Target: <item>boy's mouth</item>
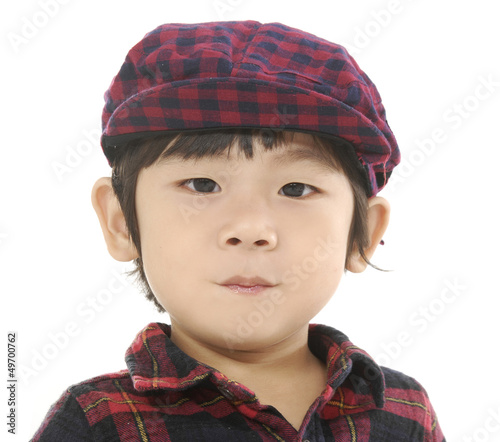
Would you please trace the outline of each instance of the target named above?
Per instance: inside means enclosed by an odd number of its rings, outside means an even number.
[[[265,279],[260,277],[252,277],[234,276],[219,284],[226,287],[234,292],[241,293],[251,293],[249,294],[259,293],[270,287],[273,287],[277,284],[273,284]]]

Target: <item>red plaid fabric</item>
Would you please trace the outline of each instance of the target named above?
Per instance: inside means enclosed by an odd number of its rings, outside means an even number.
[[[187,24],[169,24],[158,27],[130,50],[120,70],[105,95],[106,102],[103,113],[103,134],[100,142],[111,165],[117,148],[132,138],[143,137],[153,132],[215,129],[239,127],[304,131],[343,138],[353,145],[366,171],[372,194],[376,194],[386,183],[393,169],[400,162],[400,153],[394,136],[386,120],[385,111],[376,87],[343,47],[296,29],[277,23],[263,24],[253,21]]]
[[[299,431],[295,430],[275,408],[262,405],[252,391],[229,379],[216,370],[198,362],[184,353],[169,340],[170,326],[153,322],[139,333],[126,354],[127,370],[94,378],[69,388],[49,411],[46,418],[33,438],[32,442],[87,441],[102,442],[125,441],[157,442],[234,441],[374,441],[445,441],[426,391],[417,381],[389,368],[381,368],[362,350],[353,345],[341,332],[323,325],[310,325],[309,346],[312,352],[327,364],[328,382],[323,392],[311,406]]]

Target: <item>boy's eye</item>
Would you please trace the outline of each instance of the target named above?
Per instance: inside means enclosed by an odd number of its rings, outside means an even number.
[[[306,196],[317,190],[314,187],[306,184],[300,183],[289,183],[282,187],[279,193],[285,196],[294,198]],[[210,179],[204,178],[195,178],[184,181],[182,184],[187,186],[187,187],[196,192],[203,193],[212,193],[217,186],[220,192],[220,186],[214,181]],[[309,188],[309,191],[306,189]]]
[[[280,194],[283,190],[283,194],[286,196],[293,197],[300,197],[305,196],[317,190],[313,187],[309,185],[301,183],[290,183],[283,186],[280,190]],[[311,189],[305,194],[303,194],[304,190],[307,188]]]
[[[213,180],[205,178],[195,178],[193,179],[186,180],[183,184],[193,190],[197,192],[203,193],[207,193],[212,192],[217,185]],[[192,184],[192,187],[189,185]],[[219,189],[220,191],[220,186]]]

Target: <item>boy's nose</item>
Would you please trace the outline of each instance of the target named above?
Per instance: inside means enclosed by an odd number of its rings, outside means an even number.
[[[264,248],[270,249],[275,247],[271,246],[276,242],[273,238],[269,239],[260,239],[252,242],[251,240],[241,239],[237,237],[230,237],[226,242],[227,245],[237,245],[242,244],[243,247],[247,245],[252,249],[257,248]],[[268,235],[262,234],[263,237]]]
[[[221,230],[219,234],[219,246],[222,248],[240,247],[250,250],[273,250],[277,245],[278,240],[276,230],[268,225],[259,225],[251,223],[249,220],[243,221],[239,223],[226,224]]]
[[[276,221],[273,210],[268,200],[261,195],[258,189],[246,186],[244,196],[239,192],[234,192],[234,198],[228,199],[227,204],[219,215],[220,219],[224,220],[220,225],[218,236],[219,247],[224,248],[232,248],[237,247],[241,249],[256,250],[272,250],[277,246],[278,240]]]

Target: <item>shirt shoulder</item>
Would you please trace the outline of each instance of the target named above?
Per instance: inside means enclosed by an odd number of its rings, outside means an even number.
[[[441,442],[445,440],[437,419],[437,417],[428,395],[423,386],[414,378],[396,370],[386,367],[381,367],[385,380],[385,404],[383,410],[396,418],[405,420],[408,422],[412,421],[422,429],[425,441],[437,441]]]
[[[117,393],[121,395],[119,390],[132,384],[128,371],[124,370],[115,373],[111,373],[95,377],[70,386],[50,408],[43,421],[30,442],[43,442],[64,441],[84,442],[95,441],[91,427],[96,422],[92,422],[92,408],[102,402],[113,400]],[[119,439],[108,438],[109,441]]]
[[[69,440],[78,442],[89,441],[93,440],[87,420],[84,413],[73,394],[67,389],[61,396],[50,408],[41,425],[31,440],[31,442],[44,442]]]

